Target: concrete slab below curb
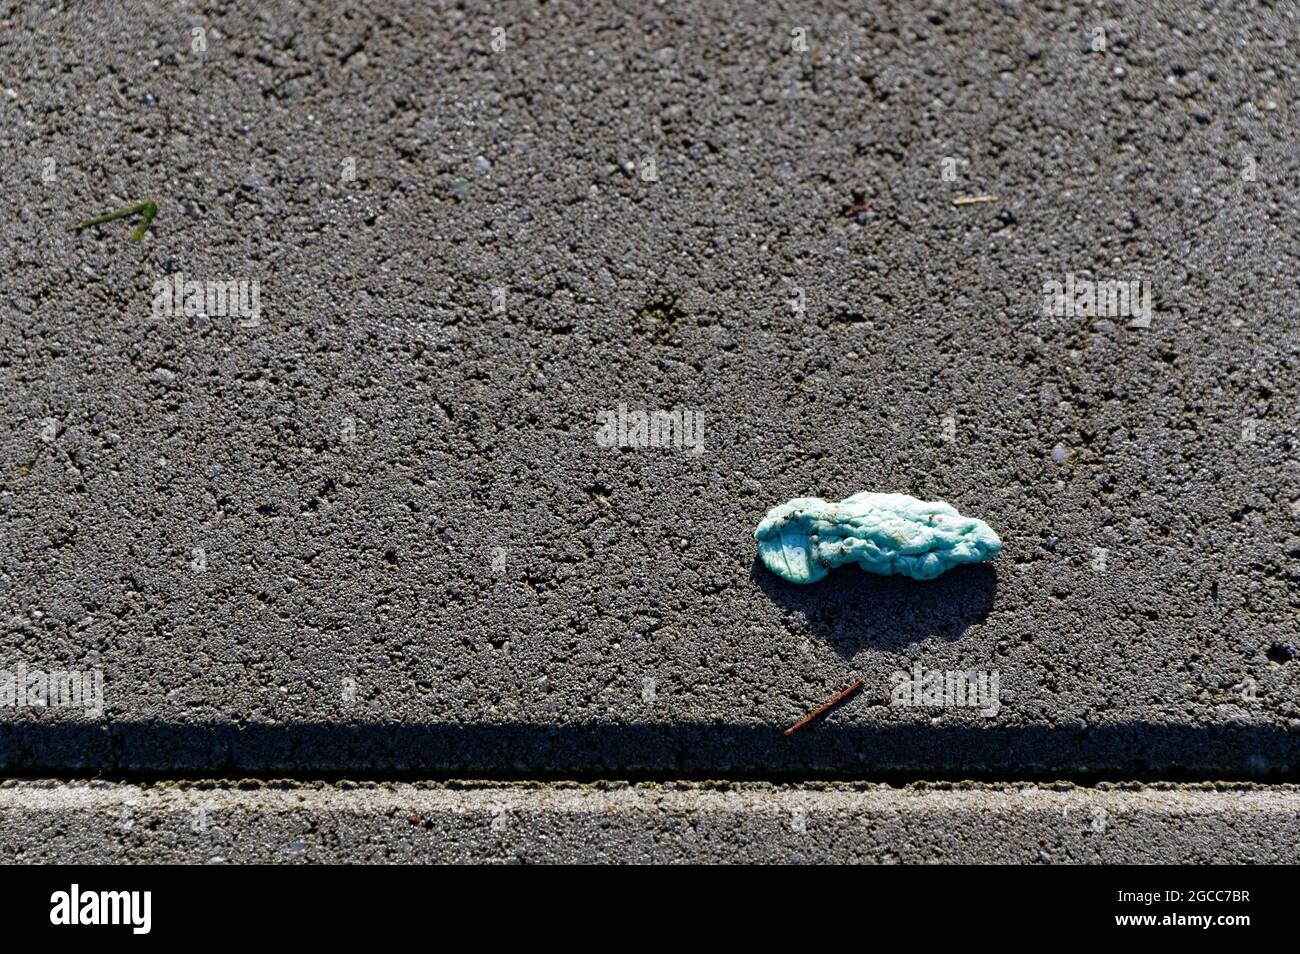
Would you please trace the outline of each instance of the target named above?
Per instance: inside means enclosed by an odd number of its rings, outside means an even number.
[[[610,862],[1145,863],[1297,862],[1300,852],[1292,834],[1300,820],[1300,788],[1293,786],[1073,786],[989,785],[942,786],[711,784],[442,784],[159,783],[146,785],[29,781],[0,784],[0,857],[21,863],[54,862]]]

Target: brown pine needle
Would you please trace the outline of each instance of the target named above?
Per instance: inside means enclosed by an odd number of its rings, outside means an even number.
[[[978,196],[962,197],[952,200],[953,206],[962,206],[986,203],[997,202],[999,197],[995,195],[976,195]]]
[[[793,734],[847,699],[859,690],[865,685],[865,680],[860,679],[802,718],[784,731],[784,735],[788,736]]]

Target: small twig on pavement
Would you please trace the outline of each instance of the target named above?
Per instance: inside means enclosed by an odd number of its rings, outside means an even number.
[[[839,693],[785,730],[784,734],[788,736],[799,730],[847,699],[865,685],[865,680],[860,679],[852,685]]]

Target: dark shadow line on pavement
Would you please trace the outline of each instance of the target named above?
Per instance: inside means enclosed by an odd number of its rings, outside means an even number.
[[[827,720],[786,738],[783,725],[689,724],[496,725],[340,723],[234,726],[226,724],[60,723],[0,725],[0,772],[7,777],[186,778],[603,779],[871,780],[889,782],[927,779],[1015,780],[1300,781],[1300,734],[1279,726],[1114,724],[1094,727],[858,726],[837,723],[834,713]]]

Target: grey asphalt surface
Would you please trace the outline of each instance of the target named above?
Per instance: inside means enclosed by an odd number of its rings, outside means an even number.
[[[90,863],[402,863],[413,862],[584,863],[618,862],[695,863],[993,863],[1036,864],[1137,863],[1292,863],[1300,853],[1292,834],[1300,817],[1300,794],[1292,785],[1251,788],[1170,787],[970,786],[958,788],[825,785],[813,789],[765,785],[408,785],[301,786],[267,783],[259,786],[74,784],[31,782],[0,786],[0,854],[17,863],[46,863],[78,858]]]
[[[207,14],[154,3],[21,6],[0,16],[0,160],[10,172],[0,218],[0,667],[103,669],[105,712],[0,708],[0,766],[7,774],[320,772],[500,775],[974,776],[1292,778],[1299,765],[1300,466],[1297,462],[1297,6],[1285,2],[1214,15],[1211,3],[1021,4],[504,4],[486,8],[406,3],[224,4]],[[985,519],[1005,541],[997,561],[922,583],[841,570],[808,590],[780,582],[754,563],[753,528],[768,508],[802,494],[837,499],[859,490],[904,491]],[[1148,329],[1118,319],[1044,317],[1042,286],[1066,276],[1149,281],[1155,312]],[[892,707],[890,674],[911,668],[998,671],[1000,711]],[[600,447],[597,415],[619,407],[699,410],[705,450]],[[259,281],[262,318],[153,315],[154,282],[171,276]],[[148,198],[161,210],[140,244],[121,221],[73,233],[78,221]],[[858,677],[865,689],[819,726],[785,739],[782,728]]]

